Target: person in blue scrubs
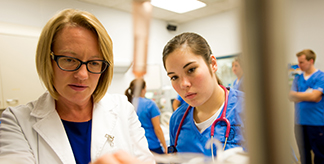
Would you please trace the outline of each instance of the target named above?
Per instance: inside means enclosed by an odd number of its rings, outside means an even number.
[[[176,100],[175,98],[172,104],[173,111],[175,111],[178,107],[182,105],[184,101],[179,94],[178,96],[177,94]]]
[[[134,79],[130,84],[128,88],[126,89],[125,94],[128,97],[128,101],[134,104],[135,108],[136,108],[136,112],[143,128],[145,129],[145,138],[146,136],[148,142],[149,148],[151,151],[156,153],[161,154],[167,153],[167,147],[166,142],[164,136],[164,134],[160,125],[160,112],[158,107],[155,103],[155,102],[149,99],[145,98],[146,88],[146,82],[142,79]],[[136,90],[135,85],[140,86],[140,91],[138,96],[136,96]],[[163,149],[161,146],[162,143]]]
[[[324,164],[324,102],[323,98],[324,80],[324,73],[321,71],[315,68],[314,63],[315,63],[316,55],[313,51],[309,49],[305,49],[297,53],[296,55],[298,59],[298,65],[303,72],[302,74],[298,74],[295,76],[289,96],[290,100],[295,103],[295,135],[300,154],[301,162],[303,164],[308,164],[312,163],[311,150],[314,154],[314,164]]]
[[[240,58],[236,57],[232,63],[232,69],[233,73],[238,77],[234,80],[233,84],[233,88],[237,90],[243,91],[243,75],[242,62]]]
[[[216,148],[213,149],[213,152],[205,147],[207,142],[211,137],[211,130],[213,122],[221,115],[225,103],[225,92],[228,92],[228,98],[226,116],[230,123],[230,131],[225,150],[237,147],[244,147],[245,141],[243,136],[244,128],[244,121],[242,116],[244,105],[244,93],[235,89],[226,89],[222,88],[221,83],[216,74],[218,68],[216,59],[211,50],[206,40],[201,36],[195,33],[188,32],[176,36],[165,45],[163,52],[163,63],[173,87],[176,91],[184,100],[186,104],[179,107],[172,115],[170,121],[170,145],[173,145],[177,152],[183,152],[202,153],[208,156],[216,155]],[[215,132],[213,137],[221,142],[224,147],[225,141],[226,124],[223,122],[218,122],[214,128]],[[179,125],[189,104],[191,106],[187,115],[184,119],[183,124],[180,129],[176,147],[174,146]]]

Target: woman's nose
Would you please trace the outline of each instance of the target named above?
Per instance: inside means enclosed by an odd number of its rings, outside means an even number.
[[[191,86],[191,84],[188,78],[182,78],[181,80],[181,84],[180,85],[181,89],[183,89],[187,88]]]
[[[87,66],[84,64],[82,64],[80,68],[76,71],[75,76],[77,78],[81,80],[84,80],[88,78],[89,74],[88,69],[87,71]]]

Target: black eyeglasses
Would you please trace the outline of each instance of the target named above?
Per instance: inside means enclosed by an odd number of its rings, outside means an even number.
[[[90,73],[99,74],[103,73],[109,66],[110,65],[107,61],[103,60],[91,60],[84,62],[79,59],[72,57],[67,56],[55,55],[52,51],[51,53],[52,59],[56,62],[59,68],[65,71],[74,71],[78,70],[81,66],[83,64],[85,64],[87,69]]]

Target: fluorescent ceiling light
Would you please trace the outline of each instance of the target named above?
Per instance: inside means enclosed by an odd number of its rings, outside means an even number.
[[[205,7],[206,5],[205,3],[195,0],[151,0],[151,4],[156,7],[158,7],[167,10],[172,11],[178,13],[184,13],[190,11],[195,10],[199,8]]]

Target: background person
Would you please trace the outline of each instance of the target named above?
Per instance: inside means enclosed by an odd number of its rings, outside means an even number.
[[[321,71],[315,68],[314,63],[315,63],[316,55],[313,51],[309,49],[305,49],[297,53],[296,55],[298,59],[298,65],[303,72],[302,74],[295,76],[289,96],[291,101],[295,102],[295,135],[300,154],[302,164],[308,164],[312,163],[311,150],[315,153],[314,162],[316,164],[324,164],[324,102],[323,98],[324,80],[324,73]]]
[[[227,128],[224,122],[218,122],[214,128],[215,132],[213,137],[220,141],[226,149],[240,147],[245,142],[243,135],[244,125],[241,116],[243,109],[244,97],[244,93],[234,89],[228,90],[219,84],[216,72],[218,68],[216,60],[206,40],[198,34],[192,33],[183,33],[176,36],[165,45],[163,52],[163,63],[173,87],[176,91],[185,101],[186,105],[182,105],[172,114],[170,121],[170,143],[177,152],[185,152],[202,153],[209,156],[216,153],[216,148],[212,151],[205,148],[206,143],[211,137],[211,131],[213,122],[218,118],[224,110],[223,107],[227,105],[226,117],[231,124],[226,146],[225,132]],[[189,110],[186,117],[185,115],[187,108],[190,104]],[[225,101],[227,97],[224,96],[228,93],[228,103]],[[178,128],[180,132],[176,141]],[[179,125],[183,120],[182,126]],[[178,144],[175,146],[175,141]]]
[[[167,153],[167,147],[166,143],[162,129],[160,125],[160,113],[159,109],[156,104],[152,100],[145,98],[146,88],[146,82],[142,79],[134,79],[130,84],[128,88],[126,89],[125,94],[128,98],[128,101],[132,103],[134,100],[137,101],[135,107],[137,106],[136,112],[142,125],[142,126],[145,130],[145,135],[148,141],[149,149],[154,152],[160,154]],[[135,88],[136,84],[140,86],[140,88],[141,88],[139,97],[135,97]],[[162,150],[161,143],[163,147],[163,149]]]
[[[240,58],[236,57],[232,63],[232,69],[233,73],[238,77],[234,80],[233,84],[233,88],[237,90],[243,91],[243,70],[241,66],[242,62]]]
[[[175,98],[172,104],[173,111],[175,111],[184,101],[179,94],[178,96],[177,94],[176,100]]]
[[[123,95],[105,94],[113,78],[113,60],[112,41],[104,27],[95,16],[88,12],[71,9],[67,9],[60,12],[47,22],[39,38],[36,55],[36,65],[38,74],[48,91],[41,95],[38,100],[16,107],[9,107],[2,113],[0,128],[0,158],[16,159],[24,163],[54,164],[61,163],[69,163],[88,164],[104,154],[114,152],[121,149],[141,160],[152,160],[152,155],[147,147],[147,141],[144,135],[144,130],[141,126],[133,107]]]

